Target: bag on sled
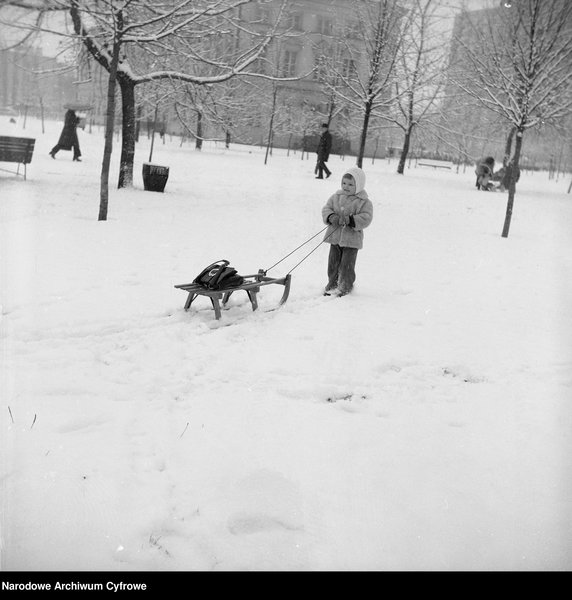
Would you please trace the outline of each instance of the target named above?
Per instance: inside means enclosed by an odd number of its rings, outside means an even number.
[[[206,267],[192,282],[195,283],[207,289],[216,290],[241,286],[245,279],[237,273],[236,269],[230,266],[228,260],[219,260]]]

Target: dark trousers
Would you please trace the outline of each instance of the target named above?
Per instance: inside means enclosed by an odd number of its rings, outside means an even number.
[[[73,144],[73,158],[74,160],[80,157],[81,156],[81,152],[79,147],[79,143],[75,142]],[[50,153],[53,157],[58,151],[62,149],[62,145],[61,147],[60,144],[56,144],[52,149]]]
[[[325,172],[327,177],[331,176],[331,172],[328,168],[324,160],[322,159],[318,159],[317,163],[317,167],[318,177],[323,179],[323,173]]]
[[[352,290],[356,278],[355,271],[355,265],[357,257],[358,249],[331,244],[328,260],[328,283],[326,289],[331,290],[337,288],[341,291],[348,293]]]

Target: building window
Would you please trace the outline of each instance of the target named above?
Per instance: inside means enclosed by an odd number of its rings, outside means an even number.
[[[269,7],[257,5],[256,10],[256,21],[267,24],[271,23],[271,12]]]
[[[287,27],[298,31],[302,31],[304,29],[302,28],[303,22],[303,17],[302,13],[293,13],[288,16],[287,23]]]
[[[317,81],[320,81],[324,79],[326,70],[324,60],[320,57],[315,57],[314,62],[314,68],[312,78]]]
[[[314,62],[313,79],[317,81],[325,81],[327,78],[329,69],[331,68],[331,61],[327,57],[322,54],[314,57]]]
[[[286,77],[292,77],[296,75],[296,68],[297,52],[289,50],[286,50],[284,54],[283,61],[282,75]]]
[[[341,73],[344,78],[349,78],[353,76],[357,73],[357,68],[354,59],[350,58],[343,58],[341,66]]]
[[[317,19],[317,32],[326,35],[331,35],[333,30],[333,23],[331,19],[327,17],[321,16],[319,15]]]
[[[354,21],[346,23],[345,30],[346,36],[351,38],[358,39],[362,37],[361,32],[360,24]]]

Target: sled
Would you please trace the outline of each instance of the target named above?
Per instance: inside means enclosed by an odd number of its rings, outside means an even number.
[[[175,285],[174,287],[182,290],[188,293],[187,299],[184,306],[184,310],[187,311],[195,299],[199,296],[205,296],[209,297],[215,312],[215,317],[217,320],[221,318],[221,300],[223,309],[232,294],[237,291],[244,290],[247,294],[251,304],[253,312],[258,309],[257,295],[261,287],[273,284],[284,285],[284,292],[279,302],[279,306],[283,305],[286,301],[290,292],[291,275],[289,274],[281,278],[273,278],[265,276],[265,271],[259,270],[256,275],[244,275],[244,282],[240,285],[224,289],[214,290],[207,289],[196,283],[192,283]]]

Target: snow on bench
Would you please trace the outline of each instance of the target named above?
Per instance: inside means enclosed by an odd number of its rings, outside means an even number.
[[[449,161],[446,161],[430,159],[420,159],[416,162],[418,166],[427,167],[431,167],[435,169],[439,168],[446,169],[451,169],[453,164]]]

